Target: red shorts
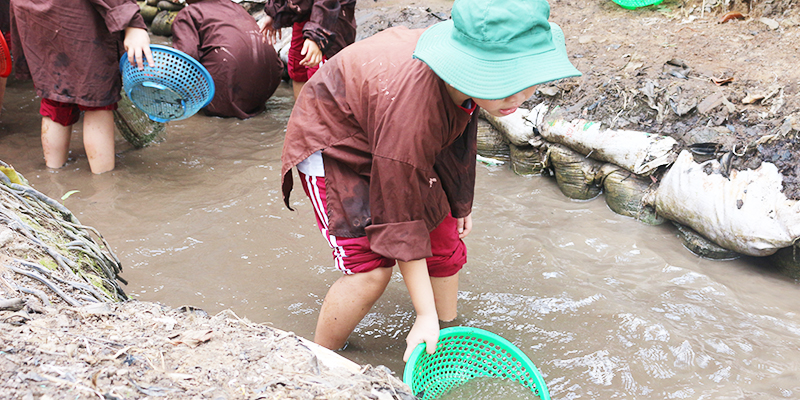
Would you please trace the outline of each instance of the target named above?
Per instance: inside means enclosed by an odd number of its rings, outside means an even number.
[[[384,257],[371,251],[370,245],[367,237],[347,238],[341,238],[330,234],[328,228],[326,190],[324,177],[318,177],[310,176],[300,173],[300,177],[304,190],[309,197],[314,207],[316,217],[319,228],[333,250],[332,254],[336,268],[348,275],[358,273],[366,272],[379,268],[390,268],[395,265],[396,260]],[[458,236],[456,219],[449,215],[430,234],[432,256],[426,259],[428,269],[430,277],[447,277],[452,276],[461,270],[466,261],[466,246]]]
[[[64,103],[44,98],[41,100],[40,113],[42,116],[47,117],[63,126],[70,126],[74,124],[79,120],[81,111],[116,110],[118,106],[117,103],[100,107],[90,107],[69,103]]]
[[[297,22],[293,24],[291,42],[287,56],[288,60],[288,74],[291,79],[296,82],[307,82],[324,62],[328,60],[323,55],[323,60],[317,67],[307,67],[299,64],[304,57],[301,53],[305,40],[303,36],[303,28],[306,22]]]

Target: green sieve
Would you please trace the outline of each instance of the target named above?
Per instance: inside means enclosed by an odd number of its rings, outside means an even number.
[[[451,327],[440,330],[440,335],[436,351],[432,354],[427,354],[424,343],[417,346],[412,353],[405,367],[403,379],[417,397],[423,400],[436,399],[448,391],[474,378],[483,377],[499,378],[518,382],[529,389],[542,400],[550,400],[550,395],[541,374],[529,358],[517,347],[507,340],[493,333],[481,329],[468,327]]]
[[[641,7],[645,7],[653,5],[658,5],[664,0],[611,0],[613,1],[623,8],[632,10]]]

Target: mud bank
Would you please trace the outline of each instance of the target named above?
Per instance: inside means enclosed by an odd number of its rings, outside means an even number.
[[[244,398],[410,399],[409,388],[384,367],[361,366],[292,333],[240,318],[229,310],[210,316],[202,310],[189,306],[175,308],[155,303],[129,300],[119,285],[121,268],[114,253],[93,228],[82,225],[63,205],[27,185],[25,178],[8,165],[0,162],[0,327],[0,392],[3,398],[131,398],[152,397],[229,399]]]

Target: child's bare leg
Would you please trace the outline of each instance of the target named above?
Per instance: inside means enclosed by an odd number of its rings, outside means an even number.
[[[64,126],[54,121],[48,117],[42,117],[41,137],[43,150],[46,164],[48,168],[61,168],[66,162],[68,158],[69,147],[71,136],[72,126]]]
[[[84,115],[84,130],[83,134],[84,146],[89,162],[91,170],[94,174],[100,174],[114,169],[115,165],[114,119],[112,110],[96,110],[94,111],[86,111]]]
[[[435,306],[440,320],[447,322],[454,320],[457,316],[457,308],[458,280],[459,274],[457,273],[449,277],[430,277],[431,285],[433,290]]]
[[[293,94],[295,99],[297,99],[303,86],[304,86],[305,82],[292,81],[293,83]]]
[[[315,342],[329,349],[336,350],[343,347],[348,337],[359,323],[369,311],[384,291],[390,280],[393,268],[378,268],[368,272],[342,276],[330,288],[324,300],[317,323],[315,337]]]

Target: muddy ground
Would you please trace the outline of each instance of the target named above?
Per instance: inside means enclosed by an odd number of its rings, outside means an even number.
[[[789,198],[800,199],[797,132],[800,128],[797,56],[800,43],[800,13],[789,0],[716,3],[711,0],[682,2],[666,0],[660,5],[634,10],[625,10],[609,0],[552,0],[551,20],[561,25],[566,34],[568,53],[583,76],[541,86],[528,105],[545,103],[562,108],[566,119],[579,118],[600,121],[610,127],[639,130],[673,136],[685,147],[699,143],[713,143],[718,156],[732,151],[734,168],[757,167],[762,160],[775,163],[784,175],[784,192]],[[192,308],[141,302],[74,307],[55,297],[48,306],[37,296],[17,292],[14,285],[37,285],[6,270],[0,270],[0,298],[20,297],[25,303],[0,312],[0,398],[48,399],[85,398],[270,398],[325,399],[348,398],[396,399],[411,398],[397,378],[379,366],[329,367],[325,359],[294,335],[269,326],[252,323],[227,311],[212,317]],[[449,17],[450,1],[369,0],[358,2],[359,39],[391,26],[424,27]],[[7,251],[11,239],[0,246]]]
[[[541,103],[560,107],[566,120],[578,118],[601,122],[608,128],[636,130],[672,136],[686,148],[713,149],[717,157],[732,151],[732,167],[738,169],[757,168],[763,160],[774,163],[784,176],[784,194],[791,199],[800,199],[800,143],[798,137],[800,118],[798,51],[800,44],[800,10],[789,0],[740,2],[686,1],[665,0],[661,4],[632,10],[624,9],[612,1],[554,0],[551,4],[551,20],[561,26],[567,39],[567,49],[573,63],[584,75],[541,86],[525,106],[529,108]],[[449,16],[449,2],[418,2],[382,1],[360,3],[360,35],[365,36],[392,25],[423,27]],[[400,9],[385,13],[382,4],[395,3]]]
[[[101,303],[78,307],[55,304],[52,308],[30,304],[18,312],[0,311],[0,399],[131,399],[159,397],[185,399],[411,399],[407,387],[385,367],[362,366],[337,360],[327,363],[320,349],[291,333],[260,324],[255,324],[228,311],[212,316],[190,307],[175,308],[148,302],[131,301],[126,303]]]
[[[606,127],[637,130],[672,136],[686,146],[701,143],[717,143],[717,157],[732,151],[733,167],[738,169],[757,168],[762,160],[774,163],[784,176],[784,194],[790,199],[800,199],[800,145],[797,134],[800,127],[797,56],[800,43],[800,12],[790,1],[750,2],[751,8],[735,2],[729,7],[709,1],[680,2],[667,0],[658,5],[632,11],[621,8],[611,1],[552,1],[552,20],[563,26],[567,39],[567,48],[572,60],[584,76],[545,86],[531,100],[532,105],[545,101],[566,108],[565,120],[577,117],[603,122]]]

